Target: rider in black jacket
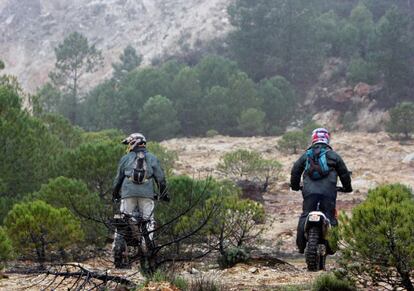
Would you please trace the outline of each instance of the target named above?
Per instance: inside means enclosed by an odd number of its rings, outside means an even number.
[[[313,131],[312,136],[312,146],[308,149],[326,150],[327,164],[329,168],[329,173],[325,176],[318,179],[314,179],[308,175],[305,169],[308,158],[306,152],[296,161],[291,171],[291,189],[295,191],[301,190],[300,182],[303,173],[303,187],[302,192],[303,200],[303,211],[300,217],[298,225],[296,242],[300,253],[303,253],[306,246],[306,240],[304,236],[304,225],[307,216],[311,211],[316,210],[317,203],[320,202],[320,210],[326,214],[333,226],[337,226],[337,221],[335,213],[337,193],[337,178],[340,178],[343,188],[343,192],[352,192],[351,179],[350,173],[341,157],[329,146],[330,138],[330,134],[325,128],[318,128]]]

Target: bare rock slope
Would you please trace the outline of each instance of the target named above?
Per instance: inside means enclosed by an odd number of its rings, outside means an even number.
[[[182,43],[191,47],[197,42],[204,41],[220,36],[227,32],[230,28],[226,9],[230,0],[212,0],[208,1],[194,0],[78,0],[72,1],[60,0],[0,0],[0,58],[6,62],[6,72],[17,75],[25,89],[32,90],[46,81],[48,72],[52,69],[55,62],[53,48],[64,39],[67,34],[73,31],[78,31],[86,35],[90,41],[103,51],[106,66],[91,78],[94,83],[111,74],[111,62],[115,61],[126,45],[131,44],[144,56],[144,62],[148,63],[154,56],[158,56],[166,52],[175,52]]]

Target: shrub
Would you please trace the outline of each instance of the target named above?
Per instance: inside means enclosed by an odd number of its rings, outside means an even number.
[[[216,205],[220,205],[219,211],[211,218],[205,231],[205,234],[211,244],[216,246],[219,255],[218,262],[222,268],[230,267],[239,262],[246,261],[249,257],[248,250],[257,240],[265,228],[257,225],[257,222],[263,222],[265,217],[264,209],[262,205],[254,201],[247,199],[241,199],[236,195],[230,195],[226,196],[214,196],[207,201],[208,206]],[[200,212],[199,216],[203,214]]]
[[[175,163],[178,159],[178,156],[176,152],[168,150],[167,148],[156,142],[148,142],[147,145],[147,149],[157,157],[160,162],[161,165],[164,170],[167,177],[172,176]]]
[[[315,282],[314,282],[312,287],[312,291],[356,291],[356,288],[352,286],[352,284],[348,281],[337,278],[334,274],[328,273],[329,274],[324,274],[318,277]]]
[[[46,114],[39,117],[47,128],[49,132],[53,134],[58,137],[67,148],[74,148],[80,145],[82,138],[83,130],[76,126],[72,126],[69,120],[65,119],[64,117],[60,115],[50,114]]]
[[[281,165],[278,161],[264,159],[260,153],[242,149],[241,149],[228,153],[221,157],[221,161],[216,168],[228,178],[234,181],[241,181],[245,180],[252,181],[257,181],[268,185],[276,181],[280,174],[281,169]]]
[[[254,108],[250,108],[246,110],[241,112],[240,118],[238,120],[238,129],[240,130],[241,134],[246,136],[259,135],[263,134],[264,130],[264,125],[265,113],[262,111]]]
[[[82,241],[84,236],[80,226],[80,222],[65,208],[55,208],[40,200],[32,202],[15,204],[6,217],[4,223],[6,231],[16,250],[16,252],[29,258],[35,258],[38,262],[42,263],[55,251],[63,252],[67,248],[72,246]]]
[[[166,272],[162,270],[157,270],[151,277],[147,279],[147,282],[151,281],[154,282],[169,282],[180,290],[188,290],[188,283],[183,277],[177,276],[174,273]]]
[[[219,133],[217,130],[211,129],[206,132],[206,137],[214,137],[220,134]]]
[[[118,162],[125,150],[124,146],[118,142],[103,140],[99,140],[95,142],[85,143],[77,148],[68,152],[63,155],[61,163],[62,169],[62,175],[67,177],[81,180],[86,183],[90,191],[98,193],[100,198],[105,198],[112,190],[112,182],[115,175]]]
[[[191,283],[189,287],[189,291],[221,291],[225,290],[224,286],[214,277],[215,278],[208,277],[201,275],[191,281]]]
[[[364,202],[354,208],[351,217],[341,214],[339,227],[334,230],[331,239],[334,244],[338,242],[342,248],[342,255],[339,262],[346,275],[357,280],[361,278],[370,278],[374,284],[382,283],[389,284],[395,287],[399,286],[410,290],[414,288],[410,278],[414,268],[414,216],[414,204],[412,190],[400,184],[393,184],[378,187],[369,191],[367,198]]]
[[[140,122],[140,127],[142,131],[147,133],[148,137],[155,140],[162,140],[174,137],[178,133],[180,132],[180,124],[177,117],[177,113],[174,107],[172,102],[166,97],[159,95],[147,99],[149,100],[144,104],[139,118]]]
[[[231,249],[248,249],[262,232],[262,227],[257,227],[257,222],[264,222],[264,209],[262,205],[251,200],[238,198],[239,188],[229,181],[217,181],[211,178],[204,180],[194,180],[186,176],[178,176],[169,179],[169,189],[172,198],[170,204],[159,204],[156,213],[157,222],[162,225],[182,213],[178,221],[169,228],[164,229],[158,238],[158,242],[167,239],[172,241],[189,233],[200,225],[204,221],[206,222],[197,233],[184,242],[173,244],[172,248],[168,249],[169,254],[181,255],[191,248],[191,243],[199,250],[204,249],[216,251],[224,258],[225,266],[238,262],[241,257],[246,259],[247,255],[240,255]],[[196,253],[200,252],[192,250]]]
[[[274,136],[278,136],[282,135],[285,131],[285,128],[281,127],[277,125],[272,125],[274,126],[270,126],[267,130],[266,133],[269,135]]]
[[[219,201],[206,202],[212,197],[225,197],[231,195],[237,195],[240,191],[234,184],[227,181],[217,181],[211,178],[203,180],[196,180],[186,176],[175,176],[168,179],[169,192],[171,196],[171,203],[158,203],[155,213],[157,223],[161,226],[168,223],[168,226],[164,227],[161,232],[155,232],[157,242],[161,244],[165,241],[173,241],[190,233],[202,223],[203,227],[196,234],[181,242],[179,241],[164,250],[167,256],[185,254],[187,250],[191,250],[191,244],[196,245],[198,250],[200,250],[200,244],[206,243],[207,231],[207,227],[204,223],[207,215],[213,211],[215,215],[220,207]],[[179,218],[172,223],[169,223],[175,218]]]
[[[308,144],[308,140],[306,134],[302,131],[290,131],[292,132],[288,132],[283,135],[281,140],[279,140],[278,145],[278,149],[284,152],[296,154],[297,154],[299,149],[305,149]]]
[[[231,247],[222,254],[218,259],[218,263],[221,268],[228,268],[233,266],[237,264],[238,263],[247,262],[248,258],[249,260],[249,255],[247,251],[243,248],[237,247]]]
[[[409,139],[414,132],[414,103],[410,102],[404,102],[399,104],[393,108],[389,111],[390,115],[390,120],[386,127],[388,132],[393,136],[391,137],[398,138],[400,134],[403,134],[404,138]]]
[[[4,229],[0,227],[0,270],[3,268],[5,263],[9,260],[13,258],[13,250],[12,243],[8,237]]]
[[[42,185],[40,190],[32,194],[31,197],[35,200],[42,200],[54,207],[59,208],[63,208],[64,207],[70,210],[74,216],[78,217],[81,223],[82,228],[85,234],[85,242],[102,246],[105,242],[107,233],[107,229],[104,224],[96,221],[104,221],[109,214],[102,201],[99,197],[97,193],[93,193],[89,191],[85,183],[79,180],[70,179],[65,177],[59,177],[49,181],[49,183]]]
[[[364,82],[369,84],[373,84],[377,82],[378,80],[378,69],[373,62],[365,61],[364,59],[360,58],[354,58],[349,65],[348,69],[348,73],[347,77],[349,81],[353,83]]]
[[[122,131],[115,129],[108,129],[104,130],[91,132],[83,132],[82,135],[82,143],[93,143],[105,141],[108,142],[119,142],[120,143],[125,136],[125,135]]]

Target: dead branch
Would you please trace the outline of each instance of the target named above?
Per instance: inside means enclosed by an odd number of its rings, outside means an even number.
[[[62,280],[57,283],[57,286],[61,286],[64,281],[70,278],[74,278],[76,279],[71,288],[74,289],[79,286],[80,289],[84,288],[87,284],[92,284],[96,286],[89,290],[94,290],[97,286],[106,286],[110,282],[118,284],[126,285],[132,287],[136,287],[136,283],[135,283],[128,279],[123,277],[114,275],[110,275],[106,272],[102,272],[90,270],[79,264],[57,264],[46,267],[48,268],[17,268],[6,271],[7,274],[36,275],[45,275],[45,278],[41,281],[43,281],[48,277],[53,277],[52,281],[48,283],[48,287],[46,288],[51,288],[54,283],[56,282],[58,277],[63,277]],[[97,285],[97,284],[93,282],[95,280],[101,281],[102,283]],[[72,271],[68,269],[76,269]]]

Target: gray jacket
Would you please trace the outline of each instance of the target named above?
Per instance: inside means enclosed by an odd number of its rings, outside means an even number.
[[[134,151],[132,151],[122,157],[119,163],[116,177],[115,177],[113,185],[114,187],[114,192],[121,192],[121,198],[133,197],[148,198],[154,199],[156,194],[154,186],[155,182],[158,186],[161,184],[165,184],[165,176],[163,171],[158,160],[155,155],[151,154],[150,152],[146,152],[145,158],[147,165],[147,175],[148,179],[142,184],[137,184],[129,179],[133,172],[134,164],[137,153]],[[142,150],[147,150],[143,149],[139,149]]]

